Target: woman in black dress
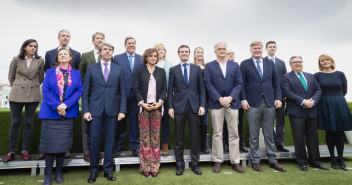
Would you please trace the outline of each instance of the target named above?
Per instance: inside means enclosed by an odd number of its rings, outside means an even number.
[[[42,88],[44,98],[41,107],[38,118],[43,120],[42,121],[40,144],[39,150],[45,153],[45,163],[46,164],[44,185],[50,185],[51,183],[52,170],[54,161],[56,158],[56,167],[55,180],[57,184],[65,182],[62,175],[62,169],[65,153],[65,152],[71,148],[73,140],[73,134],[74,118],[78,117],[78,100],[80,99],[83,89],[80,71],[71,68],[72,56],[71,51],[65,48],[60,48],[55,57],[56,64],[56,68],[47,69]]]
[[[347,80],[343,72],[335,70],[335,62],[331,56],[323,54],[319,56],[318,64],[320,72],[316,73],[315,77],[319,83],[322,90],[322,96],[319,101],[318,108],[318,128],[321,130],[326,130],[326,141],[329,151],[331,158],[331,167],[336,170],[340,167],[343,170],[347,171],[345,163],[343,159],[344,141],[344,131],[352,130],[352,118],[351,111],[344,96],[346,95],[347,91]],[[335,145],[337,150],[338,155],[338,159],[336,159],[334,152]]]

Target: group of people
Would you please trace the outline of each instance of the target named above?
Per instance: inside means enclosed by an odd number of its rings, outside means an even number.
[[[189,59],[191,51],[188,45],[182,45],[178,48],[179,64],[174,66],[166,58],[167,49],[161,43],[145,50],[142,56],[136,53],[136,39],[127,36],[124,43],[126,51],[113,57],[114,46],[105,42],[105,35],[99,31],[92,35],[93,50],[82,55],[68,46],[71,36],[69,31],[63,29],[58,33],[59,47],[47,52],[44,61],[37,53],[39,44],[33,39],[26,40],[21,47],[19,55],[11,62],[8,76],[12,88],[10,94],[11,123],[9,152],[2,161],[8,162],[14,159],[16,145],[22,110],[25,106],[23,141],[21,159],[31,160],[27,150],[32,134],[32,124],[35,111],[41,99],[40,86],[42,84],[43,99],[38,118],[42,120],[40,144],[38,159],[45,158],[46,167],[44,184],[51,184],[54,159],[56,158],[55,183],[63,183],[62,169],[64,158],[69,158],[72,145],[74,120],[80,114],[78,101],[82,96],[82,137],[84,160],[90,161],[90,170],[89,183],[94,183],[98,176],[99,159],[104,157],[104,177],[111,181],[117,180],[113,173],[113,158],[121,155],[128,119],[129,131],[129,142],[133,156],[140,156],[140,171],[143,175],[156,177],[159,171],[161,155],[167,156],[170,131],[169,118],[174,119],[175,129],[174,147],[176,162],[176,175],[182,175],[185,167],[184,156],[184,133],[187,120],[189,128],[192,171],[198,175],[202,175],[199,165],[199,154],[208,154],[207,141],[207,114],[210,109],[213,132],[212,141],[212,159],[214,163],[213,172],[219,174],[224,158],[224,152],[228,151],[233,170],[239,173],[246,173],[240,164],[240,152],[248,152],[243,140],[243,115],[246,110],[249,127],[249,158],[254,170],[261,172],[259,145],[259,132],[262,127],[265,143],[265,150],[270,167],[282,172],[287,170],[278,163],[275,151],[289,152],[284,146],[285,129],[285,111],[290,119],[297,161],[301,170],[308,171],[307,165],[325,170],[329,170],[319,160],[319,153],[317,129],[326,130],[326,141],[331,157],[331,168],[347,170],[343,159],[344,141],[343,131],[352,130],[352,115],[344,97],[347,92],[347,80],[343,73],[335,70],[335,62],[331,56],[324,54],[319,57],[318,64],[320,72],[313,74],[303,72],[303,61],[301,56],[291,56],[289,63],[292,71],[287,74],[285,62],[276,57],[276,42],[270,41],[266,43],[267,57],[263,57],[263,44],[257,40],[250,44],[251,57],[238,64],[234,58],[234,52],[227,48],[226,43],[220,42],[214,45],[215,60],[204,63],[204,49],[198,46],[194,51],[194,62]],[[103,130],[105,130],[105,145],[104,154],[100,154],[100,146]],[[334,152],[335,146],[339,155],[336,159]],[[305,138],[307,145],[309,158],[306,153]]]

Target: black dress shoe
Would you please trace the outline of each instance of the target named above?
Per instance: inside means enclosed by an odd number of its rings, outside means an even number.
[[[104,172],[104,177],[107,177],[107,180],[112,181],[116,181],[116,178],[112,172]]]
[[[276,152],[289,152],[289,150],[283,146],[281,145],[277,145],[276,148]]]
[[[139,149],[134,149],[132,150],[133,156],[138,157],[139,155]]]
[[[308,169],[306,165],[300,165],[299,168],[303,171],[308,171]]]
[[[244,153],[248,153],[248,149],[244,146],[243,145],[240,149],[240,152]]]
[[[36,160],[42,160],[46,157],[45,156],[44,152],[40,152],[36,157]]]
[[[229,145],[224,145],[224,150],[225,152],[229,152]]]
[[[88,179],[88,183],[92,183],[96,182],[97,174],[98,173],[91,173]]]
[[[182,166],[180,165],[178,165],[177,168],[176,175],[179,176],[179,175],[183,175],[184,170]]]
[[[192,170],[194,173],[194,174],[198,175],[202,175],[202,172],[199,168],[199,166],[192,166]]]
[[[71,156],[70,151],[66,151],[65,154],[65,159],[69,159]]]
[[[323,170],[329,170],[329,168],[324,166],[321,164],[314,164],[316,165],[311,165],[311,167],[316,168]]]
[[[121,156],[121,151],[116,150],[114,153],[114,157],[117,157]]]
[[[200,153],[203,154],[209,154],[209,150],[207,148],[203,148],[203,150],[202,148]]]

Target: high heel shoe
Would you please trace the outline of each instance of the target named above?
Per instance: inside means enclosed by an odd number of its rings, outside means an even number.
[[[338,168],[338,164],[336,158],[331,158],[331,168],[337,170],[338,170],[339,166]]]
[[[341,169],[345,171],[349,171],[348,170],[345,163],[343,159],[339,159],[338,162],[339,164]]]

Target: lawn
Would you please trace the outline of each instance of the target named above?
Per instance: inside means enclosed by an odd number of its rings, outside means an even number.
[[[219,185],[223,184],[260,185],[270,184],[271,185],[282,184],[289,185],[293,184],[302,185],[313,185],[317,184],[322,185],[338,185],[351,184],[352,180],[352,169],[348,171],[330,169],[329,171],[325,171],[312,168],[309,168],[308,172],[304,172],[300,170],[294,160],[283,160],[279,161],[288,171],[284,173],[280,172],[276,172],[263,160],[262,165],[264,172],[261,173],[254,171],[249,167],[245,167],[246,173],[244,174],[238,174],[233,171],[228,163],[224,163],[222,172],[219,174],[214,174],[212,171],[212,163],[201,163],[200,168],[203,172],[203,175],[199,176],[196,175],[189,169],[185,171],[184,175],[180,176],[175,175],[176,168],[171,164],[162,164],[159,175],[155,178],[151,177],[145,178],[138,171],[138,165],[129,165],[121,166],[121,171],[115,174],[117,177],[117,181],[113,182],[107,181],[103,176],[103,172],[100,172],[97,180],[96,185],[108,184],[145,185],[149,184],[156,185],[170,185],[174,184],[191,185],[199,185],[214,184]],[[29,170],[7,170],[1,171],[0,178],[0,184],[9,185],[37,185],[42,183],[44,178],[43,176],[30,176]],[[89,167],[71,168],[66,167],[64,175],[65,184],[75,185],[88,184],[87,179],[89,175]],[[346,157],[345,159],[348,167],[352,167],[352,157]],[[324,159],[323,164],[330,167],[329,159]]]

